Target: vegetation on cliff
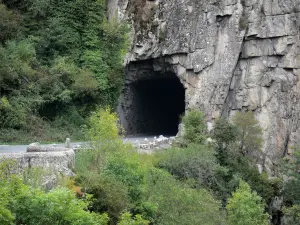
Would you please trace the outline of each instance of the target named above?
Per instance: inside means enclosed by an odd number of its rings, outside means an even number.
[[[128,28],[126,24],[121,24],[116,21],[108,22],[106,18],[106,0],[55,1],[45,0],[1,0],[0,5],[0,62],[0,142],[23,142],[64,140],[68,135],[76,139],[81,139],[80,126],[84,124],[90,112],[100,105],[106,105],[115,106],[122,85],[123,77],[122,60],[127,47],[127,36]]]
[[[207,130],[204,114],[196,109],[187,113],[182,120],[185,125],[185,133],[180,143],[169,149],[150,155],[138,154],[131,144],[124,144],[121,139],[122,129],[118,126],[117,117],[108,106],[114,107],[122,85],[122,61],[127,45],[127,25],[106,19],[106,0],[78,0],[74,1],[44,0],[0,0],[0,142],[26,142],[64,140],[66,136],[80,139],[84,137],[91,142],[91,149],[79,152],[76,156],[76,177],[64,179],[54,190],[45,190],[40,183],[34,183],[29,173],[26,179],[20,175],[15,174],[14,163],[8,161],[0,164],[0,224],[35,224],[92,225],[96,224],[143,225],[191,225],[198,224],[211,225],[224,224],[237,225],[242,224],[265,225],[270,220],[275,224],[298,225],[300,220],[300,178],[299,174],[300,156],[298,148],[283,160],[282,166],[278,168],[280,177],[270,179],[264,171],[258,171],[257,164],[264,165],[266,156],[261,152],[262,140],[262,130],[252,112],[239,112],[233,118],[232,122],[224,119],[217,120],[212,131]],[[282,200],[276,209],[272,208],[275,198]]]
[[[35,178],[30,178],[30,172],[24,177],[14,174],[15,170],[8,161],[1,164],[0,173],[0,191],[1,195],[0,210],[0,224],[96,224],[145,225],[149,224],[166,225],[184,224],[188,225],[201,224],[213,225],[222,224],[236,225],[241,224],[255,224],[260,225],[269,224],[269,219],[275,224],[279,223],[297,225],[299,220],[299,151],[295,149],[295,155],[284,160],[281,172],[289,178],[283,184],[283,180],[279,178],[269,179],[266,173],[257,171],[256,163],[263,162],[263,158],[257,157],[260,151],[251,147],[258,146],[261,134],[257,121],[252,113],[239,113],[233,118],[234,123],[221,119],[217,121],[213,131],[209,132],[205,127],[202,113],[188,113],[183,120],[187,127],[195,126],[196,135],[203,137],[211,136],[213,141],[199,141],[193,132],[191,137],[183,140],[178,145],[166,150],[159,151],[151,155],[139,154],[133,146],[122,142],[117,121],[117,115],[108,108],[102,108],[92,114],[89,120],[91,124],[85,135],[91,142],[91,149],[81,151],[76,154],[76,177],[63,179],[60,184],[49,192],[43,189],[39,182],[34,182]],[[275,198],[284,198],[280,207],[275,210],[271,206]],[[248,151],[241,147],[241,143],[247,141]],[[248,119],[241,121],[237,119],[244,116]],[[241,129],[245,131],[244,135],[240,134]],[[253,138],[246,139],[249,135]]]

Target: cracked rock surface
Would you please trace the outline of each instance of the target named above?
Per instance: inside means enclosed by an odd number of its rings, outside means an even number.
[[[288,153],[293,145],[299,144],[300,138],[300,44],[300,0],[132,0],[111,0],[108,5],[111,12],[118,9],[118,17],[132,22],[132,47],[126,59],[127,70],[124,92],[124,99],[120,106],[122,110],[125,123],[130,119],[132,108],[130,100],[126,101],[126,92],[130,91],[130,84],[153,71],[174,73],[185,87],[185,99],[186,109],[193,108],[198,108],[205,112],[208,122],[212,122],[220,116],[231,117],[238,111],[253,110],[263,129],[264,144],[263,149],[267,156],[267,166],[271,172],[280,157]]]
[[[29,145],[26,152],[16,153],[0,153],[0,163],[6,160],[13,160],[15,166],[14,170],[9,172],[19,174],[24,174],[24,172],[28,172],[28,169],[35,168],[39,170],[39,177],[43,183],[41,185],[49,190],[56,186],[62,176],[67,176],[71,177],[75,175],[72,171],[75,167],[75,154],[73,149],[69,148],[52,147],[46,146],[42,146],[37,143],[32,143],[34,144]]]

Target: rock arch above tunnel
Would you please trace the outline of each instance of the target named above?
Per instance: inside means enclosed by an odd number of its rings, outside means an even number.
[[[139,64],[137,70],[128,70],[127,75],[128,78],[123,91],[123,98],[119,110],[122,125],[123,125],[128,135],[148,134],[151,135],[176,135],[180,121],[180,116],[185,112],[185,89],[177,76],[171,71],[166,70],[162,71],[154,71],[151,62],[146,61],[141,64]]]

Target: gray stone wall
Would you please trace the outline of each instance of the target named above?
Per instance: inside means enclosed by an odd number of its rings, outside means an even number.
[[[71,170],[75,168],[75,154],[73,150],[74,149],[47,147],[37,145],[33,145],[28,147],[27,152],[23,153],[0,153],[0,162],[5,160],[12,159],[16,164],[16,171],[12,171],[13,173],[22,174],[28,169],[37,168],[41,170],[41,176],[42,181],[41,185],[48,189],[50,189],[56,185],[59,179],[63,176],[74,176],[74,174]]]
[[[145,68],[136,68],[132,70],[131,65],[144,60],[159,59],[149,70],[163,70],[167,65],[180,79],[186,89],[186,108],[199,108],[205,112],[208,121],[212,122],[220,116],[232,117],[236,111],[247,110],[252,110],[261,124],[265,141],[263,149],[267,156],[267,165],[271,170],[281,156],[287,153],[292,145],[298,144],[300,137],[300,126],[299,122],[300,106],[300,79],[300,0],[154,0],[150,1],[132,0],[127,1],[119,0],[118,5],[120,18],[126,19],[132,23],[133,30],[132,41],[132,47],[126,59],[127,69],[126,82],[124,94],[130,82],[140,75]],[[124,117],[130,119],[130,107],[125,100],[123,104]]]

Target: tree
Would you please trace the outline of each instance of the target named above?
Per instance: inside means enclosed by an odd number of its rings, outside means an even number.
[[[82,138],[79,127],[86,124],[86,117],[100,105],[115,107],[123,84],[123,57],[129,45],[128,36],[130,28],[126,23],[122,23],[115,19],[109,22],[106,18],[106,0],[81,0],[71,1],[49,0],[1,0],[0,5],[0,88],[1,92],[0,101],[0,113],[1,141],[8,142],[12,139],[16,142],[30,142],[34,136],[36,141],[62,141],[67,136],[76,139]]]
[[[300,165],[300,148],[296,147],[291,155],[284,158],[283,159],[282,165],[282,169],[284,173],[289,178],[286,183],[285,181],[283,193],[284,199],[287,205],[298,204],[300,204],[300,175],[299,171]]]
[[[264,205],[262,202],[262,197],[258,196],[256,192],[252,192],[250,187],[245,181],[240,181],[239,188],[233,193],[231,198],[229,199],[226,207],[228,214],[228,221],[229,225],[268,225],[268,214],[264,212]]]
[[[140,216],[142,215],[136,215],[133,219],[132,216],[130,213],[126,212],[127,213],[123,213],[120,218],[120,223],[119,221],[118,225],[148,225],[149,223],[149,221],[145,220]]]
[[[224,213],[221,209],[221,205],[220,202],[216,201],[210,193],[204,189],[193,189],[176,180],[168,173],[160,169],[153,168],[147,175],[146,180],[147,186],[147,203],[155,206],[154,208],[155,212],[152,219],[148,219],[154,224],[165,225],[192,225],[196,224],[207,225],[219,225],[224,224],[225,220]]]
[[[229,146],[230,144],[235,142],[237,138],[238,134],[238,131],[236,126],[230,123],[226,120],[222,118],[221,118],[216,121],[212,134],[212,136],[216,141],[216,149],[217,155],[216,155],[221,165],[226,165],[228,164],[229,156],[229,150],[230,152]]]
[[[16,216],[16,224],[40,225],[44,224],[63,225],[67,225],[71,224],[78,225],[106,225],[108,220],[107,215],[102,215],[88,212],[87,209],[89,203],[79,199],[77,199],[73,192],[64,188],[58,188],[51,191],[47,193],[40,191],[37,189],[29,189],[19,196],[18,197],[12,207],[14,212]]]
[[[284,207],[283,210],[284,214],[283,223],[285,225],[300,225],[300,205],[298,204],[296,204],[290,207]]]
[[[183,137],[187,144],[192,143],[202,143],[206,140],[207,136],[207,127],[205,121],[205,115],[200,111],[195,109],[190,111],[189,111],[184,115],[182,119],[184,126],[184,137]]]
[[[190,181],[194,181],[193,184],[194,186],[208,189],[212,191],[216,197],[223,200],[235,189],[230,186],[237,182],[229,182],[233,178],[229,176],[229,170],[226,168],[219,165],[216,158],[214,149],[210,146],[195,144],[191,144],[185,148],[172,148],[157,154],[156,155],[158,161],[157,163],[157,167],[165,169],[179,180]]]
[[[299,147],[295,147],[293,153],[289,156],[287,156],[283,159],[282,168],[283,171],[288,178],[288,179],[284,184],[283,192],[284,202],[285,206],[283,211],[285,215],[284,220],[284,224],[289,225],[299,225],[300,223],[300,175],[299,171],[300,165],[300,149]]]
[[[0,31],[1,29],[0,38],[0,43],[2,43],[2,44],[9,39],[14,37],[17,33],[19,28],[19,18],[10,10],[3,4],[2,5],[0,1]]]
[[[254,153],[261,150],[262,144],[262,130],[259,124],[259,122],[251,111],[249,111],[245,113],[243,112],[237,112],[234,117],[233,120],[234,124],[237,126],[239,135],[238,136],[238,140],[240,143],[239,149],[241,154],[246,155],[252,154]]]
[[[38,188],[35,188],[25,185],[21,179],[17,175],[13,174],[16,164],[10,160],[6,161],[0,163],[0,195],[1,199],[0,204],[0,223],[7,225],[15,224],[40,225],[44,224],[63,225],[106,225],[108,221],[108,218],[106,214],[96,214],[88,211],[88,206],[90,202],[90,198],[82,199],[78,199],[73,192],[65,188],[56,188],[47,193]]]

